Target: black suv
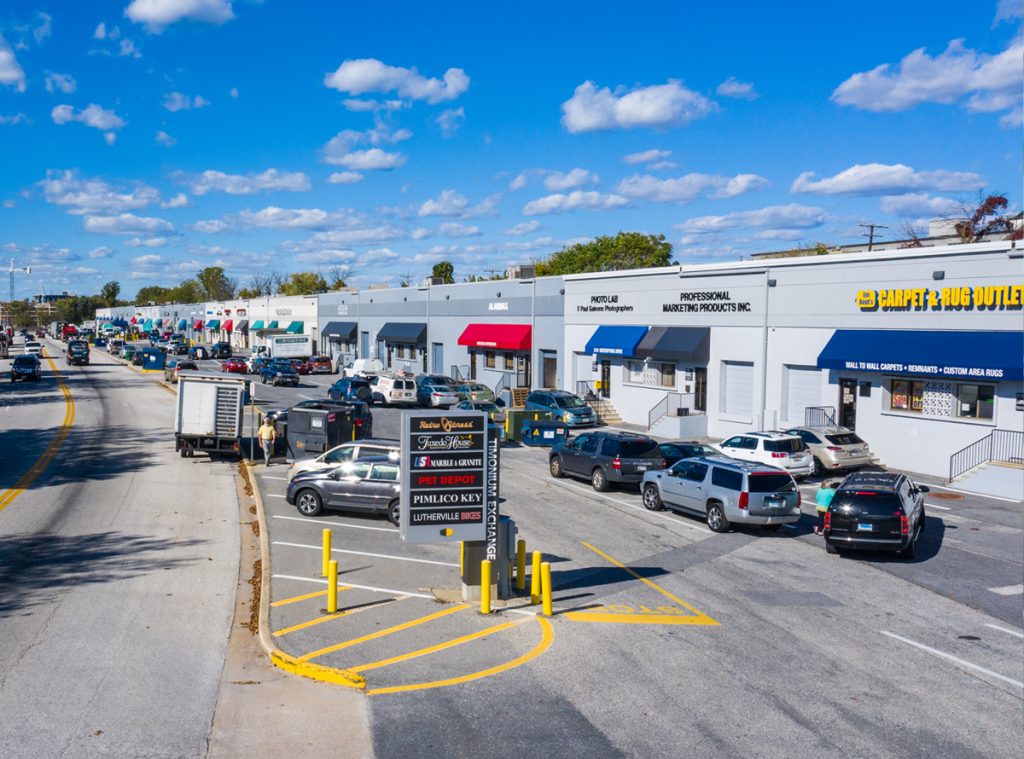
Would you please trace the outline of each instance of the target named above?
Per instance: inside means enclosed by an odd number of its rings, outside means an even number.
[[[665,468],[666,463],[658,444],[651,438],[639,434],[600,431],[583,433],[572,440],[555,445],[549,456],[549,468],[552,476],[558,478],[568,475],[589,480],[596,491],[607,491],[610,483],[639,484],[647,471]]]
[[[218,359],[223,359],[232,357],[233,353],[231,344],[228,342],[216,342],[211,346],[210,351],[211,358]]]
[[[925,515],[923,499],[929,488],[915,483],[904,474],[884,472],[859,472],[848,476],[834,494],[825,516],[823,533],[827,552],[834,554],[846,549],[896,551],[904,558],[913,558],[917,541],[924,529]]]
[[[72,340],[68,342],[66,350],[66,361],[68,365],[88,365],[90,361],[89,348],[88,343],[82,340]]]

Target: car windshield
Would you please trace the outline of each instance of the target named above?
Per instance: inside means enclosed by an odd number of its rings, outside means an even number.
[[[499,409],[496,404],[488,402],[480,402],[472,405],[476,410],[485,411],[495,411]]]
[[[804,450],[804,444],[802,440],[796,437],[792,438],[773,440],[765,440],[764,447],[765,451],[780,452],[798,452]]]
[[[657,443],[650,439],[632,440],[621,440],[619,446],[619,456],[623,458],[635,458],[646,457],[656,453],[660,452]]]
[[[14,359],[14,365],[23,366],[36,366],[36,361],[32,358],[21,356],[19,356]]]
[[[834,496],[830,505],[833,511],[849,511],[853,513],[881,516],[891,515],[895,513],[901,513],[901,507],[899,497],[893,491],[859,490],[848,491],[840,490]]]
[[[855,433],[841,433],[839,434],[827,435],[825,436],[828,441],[834,445],[855,445],[864,443]]]
[[[796,490],[795,483],[789,475],[785,474],[776,474],[772,473],[764,474],[759,474],[755,473],[750,475],[749,480],[749,491],[753,493],[761,493],[792,492]]]
[[[580,398],[574,395],[569,395],[567,396],[555,396],[554,399],[558,407],[568,409],[585,407],[586,405]]]
[[[369,382],[365,380],[351,380],[349,384],[351,388],[369,387]]]

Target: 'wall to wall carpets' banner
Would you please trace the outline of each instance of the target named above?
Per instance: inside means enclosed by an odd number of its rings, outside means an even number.
[[[483,540],[487,537],[486,516],[489,504],[489,469],[487,417],[482,411],[411,411],[403,413],[401,440],[401,508],[400,527],[403,540],[414,543],[438,543]]]

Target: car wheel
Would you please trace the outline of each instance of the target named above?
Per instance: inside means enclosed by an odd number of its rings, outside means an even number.
[[[387,513],[388,520],[395,526],[399,526],[400,520],[400,501],[397,499],[389,503]]]
[[[663,506],[658,490],[657,486],[650,484],[644,488],[642,496],[642,501],[645,508],[651,511],[657,511],[662,510]]]
[[[564,477],[564,473],[561,459],[557,456],[550,458],[549,465],[549,470],[553,478],[560,478]]]
[[[313,517],[320,515],[323,510],[322,500],[319,494],[313,490],[307,489],[299,492],[295,499],[296,506],[299,512],[306,516]]]
[[[593,469],[591,480],[592,486],[595,491],[604,492],[608,490],[609,486],[608,480],[606,475],[602,469],[600,467]]]
[[[824,472],[824,468],[821,462],[818,457],[812,457],[812,466],[811,475],[816,476],[821,476]]]
[[[831,543],[826,539],[825,544],[825,549],[828,554],[836,555],[840,553],[839,549]]]
[[[717,502],[710,502],[707,507],[706,522],[709,528],[714,532],[719,533],[723,533],[729,530],[730,525],[723,508],[721,504]]]
[[[916,550],[916,536],[912,536],[911,541],[907,546],[899,552],[900,558],[910,560],[914,559]]]
[[[266,378],[263,376],[261,376],[261,384],[266,384]]]

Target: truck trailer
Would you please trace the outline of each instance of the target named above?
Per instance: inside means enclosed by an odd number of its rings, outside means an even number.
[[[240,455],[244,401],[247,380],[242,377],[214,373],[184,372],[179,375],[177,402],[175,418],[175,449],[183,457],[192,457],[197,450],[212,454]]]
[[[305,335],[274,335],[266,338],[266,345],[256,347],[254,354],[274,358],[294,358],[307,359],[315,353],[315,345],[312,337]]]

